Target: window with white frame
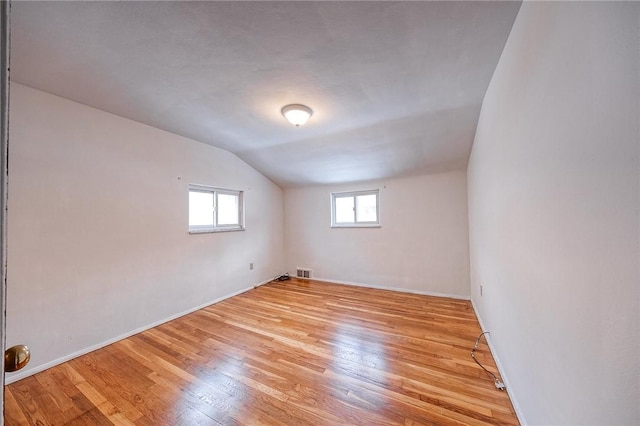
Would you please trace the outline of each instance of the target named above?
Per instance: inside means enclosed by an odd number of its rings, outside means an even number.
[[[194,233],[244,230],[243,199],[243,191],[231,190],[191,184],[189,187],[189,232]]]
[[[331,194],[332,208],[332,227],[380,227],[379,214],[379,190],[368,190],[366,191],[360,191],[333,193]]]

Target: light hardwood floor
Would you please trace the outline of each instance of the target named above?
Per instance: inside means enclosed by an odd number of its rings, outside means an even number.
[[[492,380],[473,361],[469,353],[481,331],[470,302],[295,279],[286,282],[270,283],[116,343],[5,387],[5,425],[213,425],[217,424],[272,425],[408,425],[431,424],[510,425],[518,423],[507,393],[496,390]],[[479,360],[497,374],[492,356],[484,342],[476,353]]]

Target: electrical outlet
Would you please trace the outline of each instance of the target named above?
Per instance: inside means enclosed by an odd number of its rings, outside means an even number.
[[[254,263],[249,263],[249,270],[253,270],[254,268]]]
[[[483,285],[480,285],[480,296],[483,296]]]

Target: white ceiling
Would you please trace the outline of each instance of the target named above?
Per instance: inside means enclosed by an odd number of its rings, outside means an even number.
[[[11,80],[233,152],[278,184],[285,187],[357,181],[444,171],[466,167],[483,98],[521,2],[13,2],[11,13]],[[304,103],[315,111],[307,125],[296,129],[282,118],[279,110],[288,103]]]

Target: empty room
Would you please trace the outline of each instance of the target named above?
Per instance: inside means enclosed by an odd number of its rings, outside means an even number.
[[[2,1],[2,125],[0,189],[1,340],[5,351],[2,406],[6,425],[640,425],[640,2],[287,1]]]

